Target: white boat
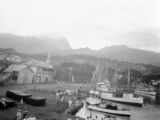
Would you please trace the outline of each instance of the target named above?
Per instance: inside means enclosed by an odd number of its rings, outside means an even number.
[[[96,106],[88,105],[88,109],[89,109],[101,112],[112,114],[123,116],[131,116],[131,112],[128,110],[116,110],[108,109]]]
[[[123,96],[121,97],[114,97],[112,93],[101,92],[100,97],[103,99],[115,102],[119,103],[132,105],[142,107],[143,105],[143,98],[141,97],[134,97],[132,93],[123,93]]]
[[[143,105],[143,97],[134,97],[133,93],[122,93],[124,94],[120,97],[113,96],[115,95],[111,92],[110,91],[106,92],[108,91],[103,92],[105,91],[99,91],[99,94],[98,91],[96,91],[91,93],[94,94],[100,98],[106,100],[115,102],[129,105],[137,106],[142,107]],[[96,100],[96,97],[89,97],[87,101],[88,103],[94,105],[94,104],[98,104],[99,103],[99,99],[97,98]]]
[[[118,97],[114,96],[113,92],[115,92],[114,90],[110,91],[110,89],[106,86],[102,84],[100,85],[99,85],[96,87],[96,92],[92,92],[94,95],[94,93],[98,93],[97,91],[99,91],[99,95],[99,96],[102,100],[103,99],[119,103],[131,105],[142,107],[143,105],[143,97],[134,97],[134,94],[132,93],[125,93],[124,91],[122,97]],[[97,95],[98,95],[98,94],[95,94]]]
[[[133,93],[126,93],[124,92],[122,96],[123,97],[120,97],[114,96],[113,92],[117,92],[117,81],[120,76],[118,76],[117,71],[117,65],[116,68],[114,79],[114,86],[113,88],[115,89],[111,89],[110,82],[108,81],[104,83],[105,82],[98,82],[101,81],[101,74],[102,72],[100,67],[98,65],[94,73],[92,80],[94,84],[95,88],[94,88],[95,90],[100,92],[99,96],[102,100],[103,99],[119,103],[133,105],[142,107],[143,105],[143,97],[134,97]],[[130,71],[128,68],[128,85],[127,87],[129,91],[130,85],[129,87],[130,83]]]
[[[94,97],[88,97],[87,99],[86,97],[86,102],[91,105],[96,105],[101,103],[101,99]]]

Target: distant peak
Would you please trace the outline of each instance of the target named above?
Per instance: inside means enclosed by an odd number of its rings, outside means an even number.
[[[86,50],[90,51],[91,49],[89,47],[86,47],[77,49],[78,50]]]
[[[124,45],[113,45],[109,47],[115,47],[124,48],[128,48],[128,46]]]
[[[125,49],[129,47],[125,45],[110,45],[112,46],[107,46],[101,49],[101,50],[106,49],[113,49],[111,48],[116,49]]]
[[[88,47],[84,47],[86,48],[84,48],[82,49],[92,50]]]

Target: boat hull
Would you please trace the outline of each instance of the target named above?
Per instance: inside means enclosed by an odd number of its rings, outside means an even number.
[[[88,109],[94,110],[97,111],[111,114],[123,116],[127,116],[130,117],[131,115],[130,111],[126,110],[116,110],[106,109],[94,106],[88,105]]]
[[[101,100],[97,98],[88,97],[87,99],[86,97],[86,102],[91,105],[97,105],[101,103]]]
[[[125,98],[121,97],[123,98],[117,97],[112,97],[114,96],[110,93],[101,93],[101,99],[104,99],[109,101],[113,101],[113,102],[125,104],[135,106],[142,107],[143,105],[143,98],[139,97],[141,98]]]

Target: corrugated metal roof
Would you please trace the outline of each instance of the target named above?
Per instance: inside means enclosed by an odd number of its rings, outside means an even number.
[[[18,71],[22,71],[23,69],[27,67],[28,66],[21,64],[22,65],[18,65],[14,64],[15,65],[11,65],[4,71],[7,72]]]

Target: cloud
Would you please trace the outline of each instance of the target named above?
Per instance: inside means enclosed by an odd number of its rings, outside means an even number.
[[[156,29],[152,28],[153,29],[146,29],[140,30],[129,32],[126,33],[120,36],[118,36],[115,38],[113,39],[115,39],[115,43],[120,44],[125,44],[130,47],[143,49],[154,50],[160,51],[160,29]]]
[[[159,8],[160,1],[158,0],[150,1],[152,0],[66,0],[13,0],[15,1],[7,0],[0,0],[0,32],[4,32],[23,35],[46,34],[50,34],[50,37],[54,33],[67,37],[70,43],[73,48],[90,47],[94,49],[98,49],[104,47],[108,45],[123,44],[133,47],[159,49],[159,38],[158,34],[151,30],[148,31],[144,30],[140,31],[136,31],[136,29],[142,29],[146,27],[160,27],[160,6]],[[128,31],[134,31],[129,33]]]

